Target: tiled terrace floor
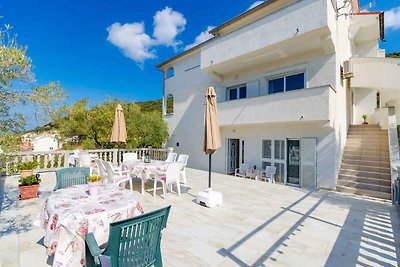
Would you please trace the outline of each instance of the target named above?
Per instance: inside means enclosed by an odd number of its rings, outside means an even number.
[[[140,182],[135,182],[135,194],[145,210],[149,211],[170,204],[172,208],[167,229],[163,231],[162,250],[165,266],[347,266],[397,266],[400,258],[400,215],[389,203],[351,197],[327,191],[313,192],[281,185],[242,179],[220,174],[213,174],[213,187],[224,194],[224,205],[213,209],[205,208],[194,203],[195,194],[204,189],[207,184],[207,173],[198,170],[188,169],[188,188],[184,189],[181,198],[169,192],[166,201],[157,195],[154,199],[150,193],[141,196],[139,192]],[[41,198],[34,200],[18,201],[17,177],[1,178],[0,183],[0,266],[48,266],[52,259],[46,256],[45,249],[41,244],[44,231],[32,224],[45,197],[54,187],[54,174],[49,173],[42,176]]]

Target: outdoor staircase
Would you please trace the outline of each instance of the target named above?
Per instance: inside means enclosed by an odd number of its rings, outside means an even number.
[[[389,152],[388,137],[387,130],[383,130],[377,125],[354,125],[349,127],[346,146],[343,155],[336,188],[338,191],[347,193],[367,196],[384,199],[391,199],[391,178]]]

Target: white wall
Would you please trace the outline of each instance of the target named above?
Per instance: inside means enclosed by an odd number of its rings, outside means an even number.
[[[317,175],[318,187],[331,188],[335,188],[335,158],[336,144],[333,129],[325,124],[319,123],[298,123],[294,124],[270,124],[242,126],[223,127],[221,130],[221,136],[222,146],[213,157],[213,170],[222,173],[226,173],[227,159],[227,143],[228,139],[240,139],[240,147],[243,140],[245,145],[244,154],[244,161],[250,164],[250,166],[256,165],[259,170],[262,165],[262,139],[269,139],[304,138],[308,137],[317,138]],[[208,164],[204,164],[201,169],[206,169]],[[240,151],[240,162],[242,160]]]
[[[201,61],[201,67],[206,68],[263,48],[311,31],[327,26],[327,11],[326,13],[327,0],[302,0],[274,13],[270,14],[255,22],[245,26],[214,41],[202,48]]]

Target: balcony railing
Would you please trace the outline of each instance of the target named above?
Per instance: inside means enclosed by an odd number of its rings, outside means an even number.
[[[59,151],[33,152],[21,152],[2,154],[0,165],[3,170],[3,174],[10,175],[18,173],[17,167],[18,163],[22,162],[33,161],[37,162],[37,168],[33,171],[52,171],[69,166],[68,159],[71,154],[74,152],[70,150],[61,150]],[[138,149],[107,149],[85,150],[83,151],[97,156],[101,159],[116,164],[119,152],[119,158],[122,159],[124,154],[130,152],[136,152],[140,159],[145,153],[149,153],[151,158],[155,160],[165,160],[167,157],[169,152],[173,152],[173,148],[160,149],[150,148],[142,148]]]

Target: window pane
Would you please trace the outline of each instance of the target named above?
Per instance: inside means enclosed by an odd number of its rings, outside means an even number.
[[[236,88],[234,89],[230,89],[229,92],[229,100],[233,100],[237,99],[237,90]]]
[[[275,181],[279,183],[284,183],[284,168],[285,164],[281,163],[275,163],[274,165],[276,168]]]
[[[262,157],[265,158],[269,158],[270,160],[271,156],[272,144],[271,140],[263,140],[262,143],[263,147],[262,145]]]
[[[239,97],[240,99],[248,97],[247,96],[247,92],[246,87],[240,87],[239,92]]]
[[[284,141],[285,140],[275,140],[274,143],[275,147],[274,156],[275,159],[284,159],[285,146]]]
[[[300,73],[300,74],[291,75],[286,77],[286,91],[296,90],[299,89],[303,89],[304,87],[304,73]]]
[[[262,170],[265,170],[267,166],[271,166],[271,162],[263,161],[262,164]]]
[[[279,78],[277,79],[269,80],[268,83],[268,93],[271,94],[281,92],[285,91],[284,90],[284,78]]]

